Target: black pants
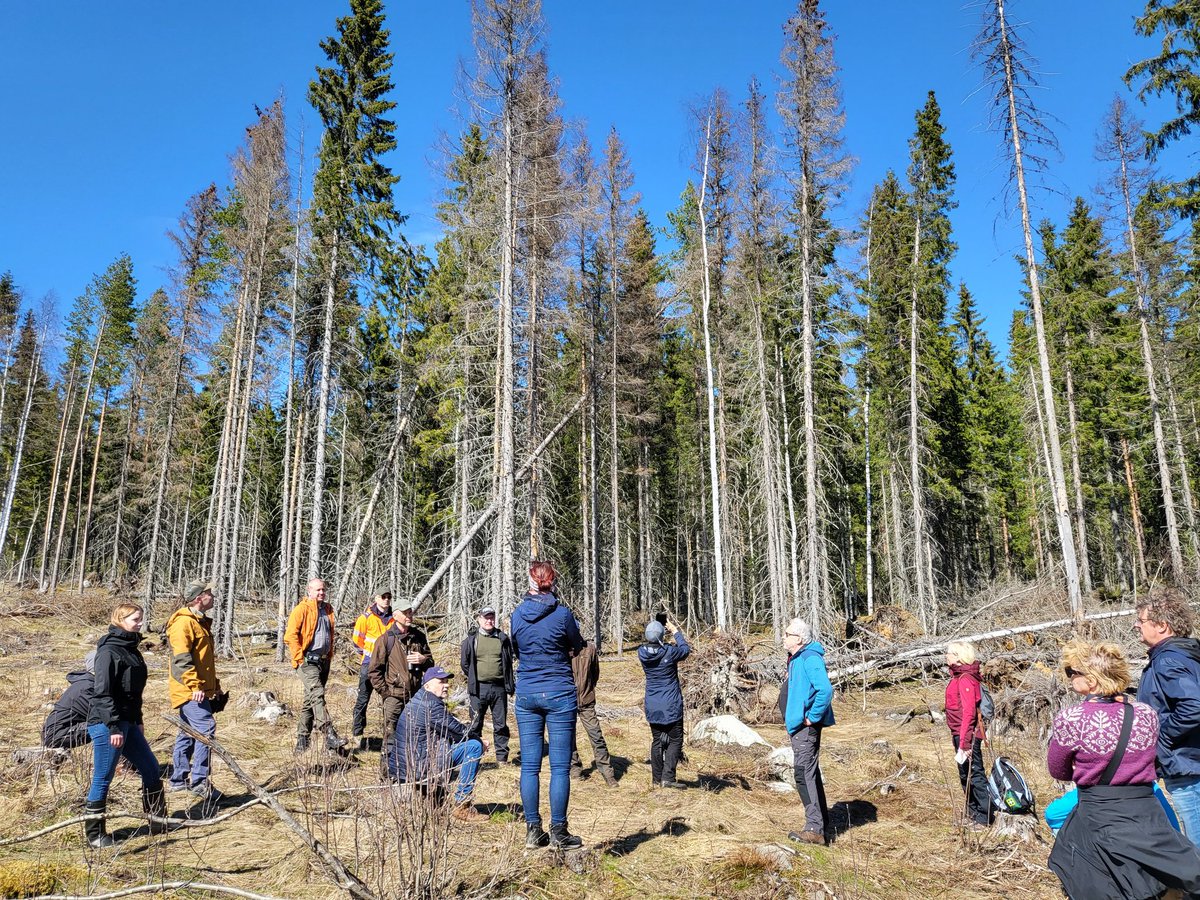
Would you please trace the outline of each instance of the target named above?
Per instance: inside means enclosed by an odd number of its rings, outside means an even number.
[[[367,711],[370,699],[374,691],[373,687],[368,677],[368,665],[364,662],[360,668],[360,675],[356,703],[353,711],[352,728],[352,734],[357,737],[361,737],[365,732],[367,717]]]
[[[828,806],[819,763],[820,747],[823,727],[819,725],[807,725],[799,728],[790,738],[794,756],[794,776],[797,789],[805,809],[805,831],[823,835],[829,826]]]
[[[982,754],[982,741],[975,737],[972,742],[971,754],[967,761],[958,765],[960,781],[966,797],[966,809],[971,820],[980,824],[990,825],[994,816],[987,784],[987,777]],[[959,735],[952,735],[955,751],[959,749]]]
[[[652,778],[655,784],[676,781],[676,771],[683,744],[683,720],[674,723],[664,724],[649,723],[652,732],[651,755]]]
[[[478,686],[478,695],[470,695],[471,721],[468,731],[468,739],[481,740],[485,713],[490,710],[492,719],[495,754],[498,762],[504,762],[508,759],[510,730],[507,723],[507,696],[503,684],[482,682]]]

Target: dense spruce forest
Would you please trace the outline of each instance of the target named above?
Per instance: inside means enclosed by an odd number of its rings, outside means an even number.
[[[696,107],[693,175],[666,221],[652,222],[640,206],[636,175],[618,129],[592,147],[559,98],[539,0],[473,0],[474,52],[465,64],[471,118],[456,124],[433,247],[410,244],[386,159],[404,122],[390,73],[396,47],[381,0],[353,0],[317,49],[308,98],[323,127],[304,150],[281,101],[262,107],[232,155],[227,185],[199,185],[170,232],[178,255],[163,288],[129,256],[102,261],[84,293],[51,311],[23,292],[19,258],[0,262],[0,561],[12,580],[51,594],[99,584],[152,601],[201,576],[219,585],[216,629],[227,652],[239,630],[274,627],[312,575],[324,576],[343,615],[381,586],[428,598],[426,609],[459,621],[484,598],[511,609],[530,557],[554,559],[574,608],[612,648],[632,621],[665,603],[688,623],[774,630],[798,613],[827,631],[886,605],[908,610],[926,631],[995,584],[1042,580],[1078,615],[1157,580],[1188,585],[1200,577],[1196,484],[1200,458],[1200,169],[1156,172],[1155,153],[1191,141],[1200,119],[1200,10],[1194,0],[1148,0],[1135,26],[1159,52],[1127,71],[1128,94],[1094,113],[1106,182],[1067,185],[1077,196],[1065,221],[1045,219],[1027,185],[1054,143],[1054,124],[1033,107],[1033,67],[1003,0],[984,3],[974,53],[985,88],[972,95],[1009,165],[1010,201],[1025,230],[1020,260],[995,267],[1021,296],[1004,359],[985,333],[970,285],[950,278],[957,168],[934,92],[912,114],[911,137],[862,209],[842,203],[855,149],[844,142],[836,40],[817,0],[800,0],[762,64],[782,77],[724,86]],[[1139,122],[1139,95],[1172,97],[1177,118]]]

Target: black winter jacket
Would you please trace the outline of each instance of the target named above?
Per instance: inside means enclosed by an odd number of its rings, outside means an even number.
[[[110,626],[108,633],[98,641],[95,662],[95,675],[93,697],[88,718],[88,725],[102,724],[112,729],[121,721],[138,725],[143,723],[142,708],[143,693],[147,678],[147,666],[138,648],[142,638],[141,632],[129,632],[117,626]]]
[[[94,675],[86,670],[67,674],[69,686],[60,697],[47,717],[42,729],[42,742],[44,746],[68,749],[88,743],[91,739],[86,729],[93,697]]]
[[[421,689],[406,705],[398,721],[388,762],[390,777],[401,782],[424,783],[448,779],[452,765],[450,747],[467,739],[467,728],[452,715],[443,700],[427,690]]]
[[[476,669],[476,637],[479,632],[478,626],[472,626],[462,644],[460,651],[460,666],[467,680],[467,690],[469,695],[478,696],[479,692]],[[515,690],[512,645],[510,637],[502,631],[497,630],[501,644],[501,663],[505,692],[511,696]]]
[[[683,721],[684,715],[683,697],[678,674],[678,664],[689,655],[691,649],[683,632],[675,631],[675,644],[645,643],[638,649],[638,657],[646,674],[644,706],[647,723],[665,725]]]

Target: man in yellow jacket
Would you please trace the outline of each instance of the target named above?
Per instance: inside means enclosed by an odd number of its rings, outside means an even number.
[[[303,705],[298,718],[296,752],[301,753],[309,749],[311,731],[314,726],[324,734],[327,749],[335,751],[345,747],[347,741],[336,733],[325,703],[325,688],[334,651],[334,616],[332,607],[325,602],[326,588],[324,581],[314,577],[307,584],[306,595],[290,612],[285,635],[285,642],[290,651],[293,668],[298,670],[304,689]]]
[[[168,686],[170,703],[181,720],[200,733],[210,737],[215,734],[216,725],[211,702],[222,692],[215,668],[215,654],[209,613],[215,602],[212,585],[204,582],[194,582],[188,586],[184,599],[184,605],[173,613],[166,624],[166,634],[171,650]],[[214,802],[222,796],[211,784],[210,753],[208,746],[181,731],[177,737],[172,754],[172,771],[167,788],[172,791],[189,791],[206,801]]]
[[[368,673],[369,665],[376,640],[387,630],[393,619],[391,608],[392,596],[391,591],[384,591],[376,596],[370,606],[357,618],[351,640],[362,652],[358,692],[353,714],[352,739],[358,740],[358,750],[366,750],[365,730],[368,706],[373,689]]]

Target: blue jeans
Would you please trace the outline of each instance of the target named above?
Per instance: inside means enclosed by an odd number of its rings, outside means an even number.
[[[1184,834],[1195,844],[1200,841],[1200,776],[1189,777],[1164,777],[1164,783]]]
[[[89,725],[88,732],[92,739],[94,764],[93,778],[86,802],[93,803],[105,802],[120,757],[124,756],[139,773],[146,790],[161,790],[160,766],[140,728],[130,722],[118,722],[117,728],[124,737],[122,748],[112,747],[110,740],[112,731],[104,724]]]
[[[482,742],[474,739],[468,739],[451,746],[451,764],[459,770],[458,782],[454,798],[456,803],[462,803],[468,800],[472,795],[480,760],[483,754]]]
[[[190,773],[190,785],[200,785],[210,777],[210,749],[181,730],[173,747],[171,783],[177,786],[188,786]],[[199,703],[189,700],[176,709],[181,720],[200,733],[210,737],[215,734],[216,724],[208,699]]]
[[[520,790],[525,819],[528,824],[541,824],[539,807],[540,777],[545,734],[549,735],[551,825],[566,825],[570,791],[570,760],[574,745],[577,711],[577,693],[572,691],[553,694],[540,693],[516,694],[515,713],[519,732],[521,763]]]

